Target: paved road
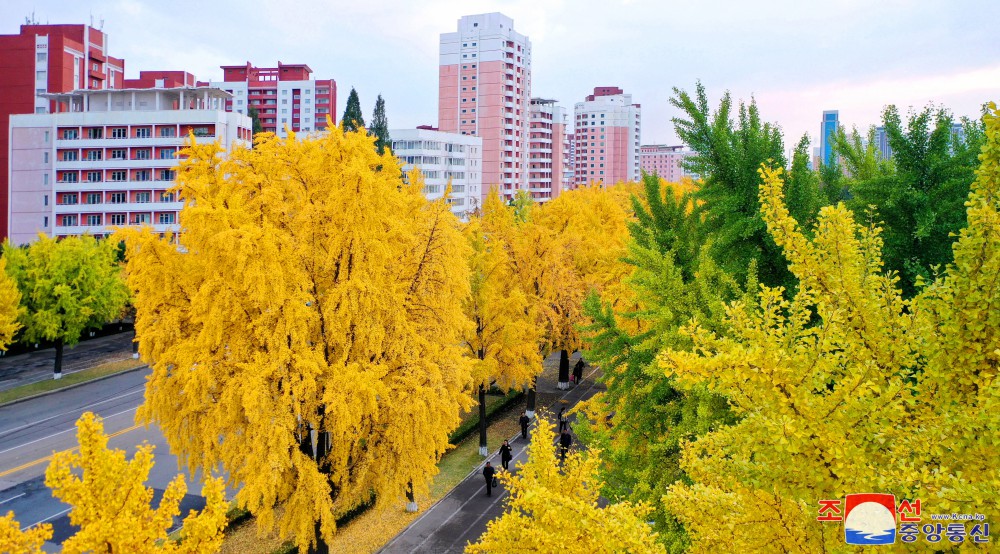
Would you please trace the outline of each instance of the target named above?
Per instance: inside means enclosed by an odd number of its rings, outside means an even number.
[[[64,349],[63,373],[67,374],[99,365],[106,362],[131,358],[133,333],[125,332],[88,340]],[[52,378],[55,354],[55,350],[51,348],[13,356],[0,356],[0,392],[19,386]]]
[[[485,496],[485,481],[481,474],[486,459],[468,477],[379,551],[386,554],[419,553],[450,554],[463,552],[467,543],[476,541],[485,530],[488,522],[502,514],[507,493],[502,487],[490,497]],[[604,387],[594,381],[596,371],[588,370],[581,385],[560,393],[554,406],[549,406],[549,411],[556,412],[559,405],[565,405],[567,410],[581,400],[588,399]],[[526,461],[528,441],[522,440],[519,433],[511,441],[515,456],[510,465],[511,471],[516,472],[517,463]],[[556,391],[554,382],[539,379],[538,390],[543,391],[545,387]],[[501,466],[498,453],[494,452],[488,459],[498,470]],[[575,416],[569,418],[571,429]]]
[[[144,368],[106,379],[0,408],[0,512],[14,511],[16,519],[25,528],[44,522],[52,522],[54,529],[53,543],[46,546],[54,551],[60,543],[73,533],[67,514],[69,507],[53,497],[44,483],[44,472],[53,453],[76,447],[75,422],[84,411],[91,411],[104,418],[105,432],[111,436],[108,446],[125,450],[132,456],[136,445],[146,442],[155,446],[155,463],[146,486],[155,488],[154,506],[162,494],[164,488],[179,471],[176,458],[171,453],[158,427],[137,426],[134,422],[135,411],[142,401],[145,379],[151,370]],[[181,513],[185,516],[189,509],[200,509],[204,504],[203,498],[190,493],[182,502]],[[189,492],[200,493],[199,476],[195,475],[196,481],[187,476]]]

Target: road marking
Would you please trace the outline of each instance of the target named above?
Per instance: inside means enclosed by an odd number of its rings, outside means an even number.
[[[140,386],[140,388],[136,390],[100,401],[88,404],[76,409],[60,413],[46,418],[22,425],[19,427],[0,432],[0,437],[5,436],[35,425],[41,424],[56,418],[82,410],[84,411],[98,405],[116,400],[139,393],[144,392],[144,386]]]
[[[16,499],[20,497],[25,496],[26,493],[22,493],[20,494],[2,501],[0,501],[0,505]]]
[[[32,527],[36,526],[40,524],[56,518],[65,514],[73,508],[67,508],[55,514],[38,521],[36,523],[26,526],[21,529],[22,532],[27,530]]]
[[[78,450],[79,447],[74,447],[69,449],[26,463],[14,468],[1,472],[0,473],[0,478],[51,460],[55,455],[72,452]],[[110,439],[127,433],[144,426],[144,424],[137,424],[130,427],[108,435],[108,439]]]
[[[0,455],[23,447],[32,444],[75,430],[75,426],[59,432],[37,439],[24,443],[23,444],[0,451]],[[102,416],[102,419],[106,420],[119,415],[137,410],[138,407],[128,409],[106,416]]]

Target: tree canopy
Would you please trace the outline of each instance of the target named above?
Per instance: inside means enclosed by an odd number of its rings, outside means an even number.
[[[365,128],[365,124],[358,94],[353,86],[348,97],[341,123],[345,131],[355,131]]]
[[[377,151],[380,155],[384,153],[386,148],[391,148],[392,143],[385,108],[385,102],[380,93],[376,101],[369,130],[370,134],[375,137],[375,146]]]

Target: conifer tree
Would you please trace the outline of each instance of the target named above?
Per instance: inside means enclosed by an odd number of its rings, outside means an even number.
[[[122,278],[122,268],[118,260],[117,244],[109,240],[100,241],[88,235],[67,237],[59,240],[39,235],[39,239],[30,245],[16,248],[6,242],[3,248],[7,262],[7,272],[17,282],[21,295],[20,323],[24,326],[24,340],[28,342],[47,340],[55,342],[54,379],[61,378],[64,346],[77,344],[84,329],[99,327],[122,314],[128,301],[128,291]]]
[[[153,367],[139,421],[156,422],[181,460],[193,469],[222,466],[237,492],[236,502],[253,512],[259,525],[322,551],[335,530],[335,519],[373,498],[383,506],[400,501],[405,493],[425,493],[462,410],[472,407],[470,361],[463,356],[460,334],[468,323],[461,306],[469,291],[468,245],[446,201],[427,202],[418,173],[405,184],[399,172],[376,169],[399,165],[388,152],[380,157],[364,133],[332,132],[313,138],[265,136],[252,150],[238,149],[223,159],[217,145],[188,145],[179,173],[178,194],[187,202],[179,217],[185,231],[177,245],[142,232],[127,232],[129,285],[135,290],[136,322],[141,355]]]
[[[375,137],[375,146],[379,155],[383,154],[386,148],[391,148],[392,144],[385,110],[385,103],[380,93],[377,98],[369,130],[370,134]]]
[[[341,123],[345,131],[355,131],[365,128],[365,123],[363,117],[360,101],[356,90],[352,87],[351,91],[348,97]]]

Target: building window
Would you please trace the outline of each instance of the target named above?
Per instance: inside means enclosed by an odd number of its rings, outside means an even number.
[[[49,224],[49,220],[48,216],[44,216],[43,219],[43,226],[44,228],[48,228]]]
[[[151,132],[150,128],[146,127],[141,127],[136,129],[136,138],[151,138]]]
[[[149,203],[151,198],[151,193],[147,191],[143,192],[137,192],[135,196],[135,203]]]
[[[99,139],[103,138],[103,128],[89,128],[88,131],[88,139]]]
[[[171,212],[165,213],[159,213],[158,220],[159,224],[173,224],[175,221],[175,213]]]
[[[146,160],[150,159],[150,153],[149,149],[138,149],[134,151],[135,157],[134,159],[139,160]]]
[[[96,204],[100,204],[102,201],[102,193],[87,193],[85,199],[86,203],[91,205]]]
[[[142,224],[150,224],[150,213],[138,213],[133,215],[133,224],[139,225]]]
[[[159,150],[159,159],[173,159],[175,156],[176,148],[163,148]]]
[[[150,181],[150,174],[149,170],[137,170],[134,175],[134,181]]]
[[[161,192],[159,202],[175,202],[175,193],[169,192],[163,191],[165,192]]]
[[[49,162],[49,152],[44,152],[43,155],[43,163],[48,164]]]
[[[173,127],[160,127],[160,137],[176,137],[176,129]]]
[[[97,226],[101,225],[101,216],[99,215],[91,214],[86,216],[87,218],[87,226]]]
[[[163,181],[175,181],[175,171],[171,170],[164,169],[160,171],[158,180]]]
[[[66,227],[73,227],[77,226],[77,215],[62,215],[61,218],[61,226]]]
[[[63,151],[62,161],[76,161],[78,156],[77,155],[77,151]]]
[[[78,182],[78,177],[77,173],[64,173],[63,176],[62,182],[67,183],[74,183]]]
[[[122,127],[118,128],[113,128],[111,131],[111,139],[123,139],[127,138],[127,128]]]
[[[125,225],[126,219],[125,214],[110,214],[109,218],[111,225],[120,226]]]
[[[87,174],[87,182],[101,182],[103,179],[102,173],[99,171],[89,171]]]
[[[126,180],[126,171],[122,170],[111,171],[111,181],[118,182],[122,182]]]
[[[102,158],[102,150],[92,150],[87,152],[87,161],[100,161]]]
[[[109,203],[114,204],[122,204],[126,203],[126,192],[114,192],[110,194]],[[124,220],[121,222],[124,223]]]

